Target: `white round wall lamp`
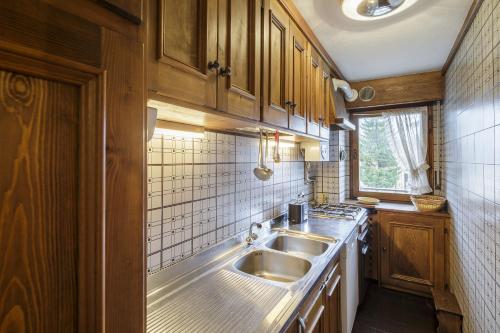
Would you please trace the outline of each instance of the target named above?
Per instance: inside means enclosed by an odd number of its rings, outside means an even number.
[[[350,19],[361,21],[371,21],[386,18],[400,13],[414,5],[419,0],[342,0],[342,12]]]

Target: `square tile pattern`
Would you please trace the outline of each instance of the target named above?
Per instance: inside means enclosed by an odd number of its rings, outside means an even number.
[[[311,177],[315,178],[314,187],[314,195],[316,200],[325,201],[332,203],[336,203],[341,202],[350,197],[350,164],[349,131],[331,131],[329,144],[330,152],[329,150],[330,162],[311,162]]]
[[[269,182],[258,181],[252,173],[257,163],[258,149],[258,139],[212,132],[205,132],[203,139],[191,139],[160,135],[155,135],[147,147],[147,266],[149,274],[153,274],[229,237],[248,229],[251,222],[261,222],[280,215],[287,211],[287,203],[297,197],[298,193],[302,192],[312,197],[312,186],[304,184],[304,164],[298,145],[290,148],[280,148],[281,163],[271,162],[272,148],[269,153],[268,167],[274,170],[274,175]]]
[[[446,75],[445,101],[442,107],[441,123],[443,190],[447,197],[452,218],[450,234],[450,271],[451,287],[456,295],[464,314],[464,332],[500,332],[500,43],[500,9],[499,0],[485,0],[458,51]]]

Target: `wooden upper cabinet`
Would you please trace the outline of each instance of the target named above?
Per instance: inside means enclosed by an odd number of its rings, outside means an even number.
[[[416,214],[380,212],[379,220],[381,233],[380,237],[381,245],[381,284],[419,293],[430,294],[430,288],[443,289],[445,283],[444,248],[445,241],[444,232],[445,222],[443,218]]]
[[[149,34],[150,56],[149,77],[149,89],[162,95],[193,104],[215,108],[217,91],[217,68],[209,65],[217,62],[217,0],[159,0],[158,14],[154,5],[151,11]],[[153,24],[156,16],[159,29]],[[150,59],[156,55],[156,59]],[[159,36],[154,35],[159,32]]]
[[[224,111],[260,121],[260,85],[261,81],[260,74],[261,52],[261,10],[260,1],[254,0],[220,0],[219,5],[219,34],[218,38],[219,48],[219,58],[221,69],[219,70],[217,108]]]
[[[287,106],[288,96],[288,59],[289,29],[290,21],[289,17],[277,0],[265,0],[263,27],[264,32],[263,37],[263,92],[262,96],[263,100],[262,121],[271,124],[283,127],[288,127],[288,110]]]
[[[333,86],[329,69],[325,62],[323,62],[322,77],[323,100],[322,103],[323,107],[321,109],[319,118],[320,128],[320,137],[327,139],[329,138],[330,132],[329,128],[330,126],[330,119],[335,117],[335,107],[333,98]]]
[[[289,92],[289,98],[290,102],[289,107],[289,128],[296,131],[306,133],[306,79],[307,57],[307,45],[308,41],[304,35],[296,25],[295,23],[291,22],[290,25],[290,49]]]
[[[316,51],[311,47],[309,47],[309,55],[307,59],[308,64],[307,73],[306,89],[307,101],[306,109],[307,117],[307,133],[315,136],[319,136],[319,121],[321,106],[322,95],[320,91],[320,88],[322,84],[322,69],[320,57]]]
[[[94,0],[96,1],[105,7],[113,11],[119,15],[126,18],[136,24],[141,24],[143,17],[142,12],[143,4],[143,0]]]

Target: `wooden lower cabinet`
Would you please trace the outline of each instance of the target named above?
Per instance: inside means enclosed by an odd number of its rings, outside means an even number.
[[[415,293],[429,295],[431,294],[431,288],[441,289],[445,288],[445,234],[446,218],[435,216],[411,213],[385,212],[379,212],[381,254],[380,255],[381,281],[382,285]]]
[[[283,331],[287,333],[335,333],[341,331],[340,301],[340,281],[341,276],[339,260],[336,257],[328,266],[325,272],[314,287],[311,290],[305,301],[302,304],[288,326]]]
[[[340,262],[336,262],[327,278],[324,296],[325,307],[324,332],[333,333],[341,332],[341,287],[340,280],[341,282]]]

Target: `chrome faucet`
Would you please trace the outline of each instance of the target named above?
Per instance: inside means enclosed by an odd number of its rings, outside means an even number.
[[[246,239],[247,244],[250,245],[254,242],[253,241],[257,239],[258,237],[259,236],[252,231],[254,226],[260,229],[262,228],[262,224],[260,223],[254,222],[250,225],[248,237]]]

